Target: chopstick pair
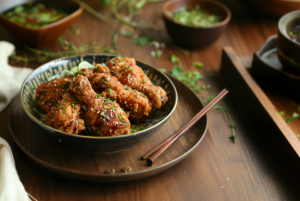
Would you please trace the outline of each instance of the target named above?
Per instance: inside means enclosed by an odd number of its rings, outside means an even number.
[[[180,137],[191,127],[202,117],[218,102],[228,93],[228,90],[224,89],[218,94],[218,95],[195,115],[192,119],[176,132],[169,137],[158,145],[142,156],[142,160],[143,159],[147,160],[147,164],[151,166],[156,159],[167,149]]]

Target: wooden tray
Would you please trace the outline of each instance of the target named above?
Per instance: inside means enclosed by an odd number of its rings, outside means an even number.
[[[18,146],[33,160],[43,166],[53,171],[63,175],[79,179],[104,182],[118,182],[139,179],[151,176],[161,172],[171,167],[182,160],[190,154],[205,136],[207,128],[207,117],[206,115],[191,128],[150,167],[146,165],[146,161],[140,159],[143,154],[172,134],[190,120],[199,110],[203,108],[203,105],[196,95],[185,85],[176,79],[170,76],[178,92],[178,104],[174,113],[159,131],[148,139],[137,145],[129,149],[118,152],[98,154],[96,153],[85,153],[63,147],[59,142],[48,139],[36,125],[32,123],[23,110],[21,106],[21,102],[18,95],[11,103],[8,113],[8,125],[11,135]],[[127,174],[121,173],[122,166],[130,166],[133,171]],[[116,174],[104,174],[105,169],[115,168]]]
[[[270,123],[270,129],[275,128],[281,131],[284,136],[296,153],[300,158],[300,142],[296,135],[300,134],[300,128],[299,119],[295,119],[291,124],[287,124],[284,119],[291,116],[293,112],[297,112],[297,108],[298,104],[283,96],[263,89],[260,87],[251,75],[251,67],[252,58],[249,57],[240,59],[231,47],[223,47],[222,62],[220,72],[224,81],[232,96],[237,100],[243,100],[244,102],[239,104],[246,106],[249,104],[257,108],[257,119],[269,125]],[[284,111],[285,113],[284,117],[280,116],[279,111]]]

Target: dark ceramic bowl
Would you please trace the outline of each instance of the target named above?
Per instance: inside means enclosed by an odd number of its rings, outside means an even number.
[[[254,53],[253,60],[251,68],[251,72],[256,81],[262,86],[269,91],[286,96],[297,102],[300,102],[300,95],[299,91],[300,81],[300,77],[289,73],[283,70],[282,64],[280,62],[278,58],[277,45],[277,35],[273,35],[268,38],[265,42],[259,49],[259,50]]]
[[[291,12],[281,17],[278,23],[278,30],[277,47],[278,55],[279,59],[282,64],[285,71],[291,73],[295,75],[300,76],[300,56],[299,58],[300,50],[300,43],[297,42],[293,40],[289,37],[289,31],[293,29],[295,26],[299,26],[300,24],[300,10],[292,12]]]
[[[32,28],[21,25],[10,20],[5,17],[1,14],[14,7],[28,3],[31,0],[20,0],[16,1],[10,0],[4,0],[0,2],[0,24],[16,38],[20,41],[30,46],[37,47],[39,48],[48,46],[57,41],[58,37],[63,34],[64,31],[69,28],[74,21],[80,16],[84,9],[79,4],[74,1],[68,0],[63,1],[57,0],[38,0],[35,2],[41,2],[46,5],[56,8],[60,9],[70,14],[69,15],[55,22],[45,26],[38,28]]]
[[[74,135],[63,132],[50,127],[44,124],[45,113],[44,115],[35,104],[35,93],[36,89],[41,83],[46,82],[54,75],[65,70],[69,70],[73,67],[78,65],[82,61],[86,61],[93,64],[100,63],[105,63],[112,58],[116,56],[104,54],[102,55],[97,55],[75,56],[52,61],[41,66],[31,73],[25,80],[21,88],[20,95],[23,109],[30,119],[42,130],[44,135],[53,139],[58,143],[61,143],[61,145],[82,151],[97,152],[111,152],[123,150],[133,146],[155,134],[158,129],[168,120],[175,110],[177,105],[178,97],[176,89],[171,80],[163,73],[153,67],[138,61],[136,61],[137,65],[142,68],[144,72],[150,79],[154,85],[162,87],[167,93],[169,100],[161,109],[153,109],[148,117],[143,123],[145,126],[143,130],[126,135],[113,137],[101,137],[91,136],[87,129],[81,132],[80,135]],[[136,124],[132,121],[132,125]]]
[[[222,34],[225,30],[227,25],[231,18],[231,13],[229,9],[224,5],[218,1],[210,0],[171,0],[166,2],[163,6],[163,12],[162,10],[165,25],[168,32],[171,37],[176,44],[187,47],[195,48],[204,47],[212,43],[218,39]],[[167,13],[168,12],[175,13],[183,9],[187,9],[189,10],[195,8],[198,4],[201,10],[204,10],[209,13],[221,16],[223,20],[219,23],[215,25],[207,27],[207,26],[199,27],[184,25],[174,21]]]

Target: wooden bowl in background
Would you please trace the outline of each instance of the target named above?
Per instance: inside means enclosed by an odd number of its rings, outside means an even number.
[[[15,1],[9,0],[5,0],[0,2],[0,24],[16,38],[20,41],[30,46],[41,48],[56,42],[59,36],[62,35],[65,30],[69,28],[74,21],[79,17],[83,11],[83,7],[74,1],[66,0],[67,1],[51,0],[38,0],[36,1],[44,4],[52,7],[61,9],[71,14],[55,22],[45,26],[38,28],[31,28],[14,22],[1,15],[1,14],[10,9],[16,7],[14,6],[22,5],[29,2],[29,0],[23,0]]]

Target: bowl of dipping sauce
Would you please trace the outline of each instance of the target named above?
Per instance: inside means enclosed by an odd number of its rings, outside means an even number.
[[[300,10],[296,11],[295,11],[288,13],[281,17],[278,23],[278,34],[277,43],[278,57],[280,61],[283,66],[283,69],[287,72],[295,75],[300,76],[300,56],[299,58],[300,50]]]
[[[231,13],[229,9],[223,4],[217,1],[211,0],[171,0],[166,2],[163,6],[163,16],[165,25],[168,32],[171,37],[176,44],[187,47],[196,48],[200,47],[204,47],[216,41],[222,34],[226,30],[227,25],[231,18]]]
[[[44,0],[30,1],[29,0],[13,1],[3,0],[5,1],[0,2],[0,25],[1,25],[21,42],[34,47],[44,47],[55,42],[60,35],[80,16],[84,9],[77,3],[73,1]]]

